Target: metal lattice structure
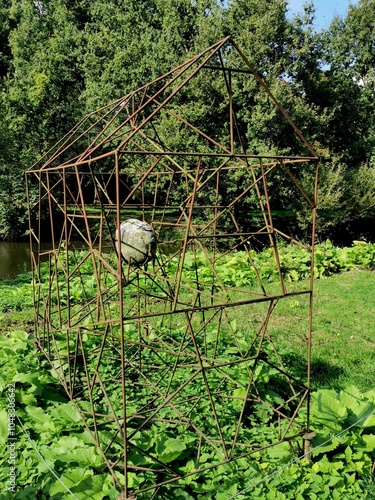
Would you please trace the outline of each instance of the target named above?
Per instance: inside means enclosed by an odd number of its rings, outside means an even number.
[[[140,498],[156,497],[164,485],[184,477],[251,454],[265,446],[257,441],[257,424],[261,410],[272,416],[275,431],[266,447],[302,436],[308,428],[308,419],[303,427],[295,422],[299,409],[308,401],[310,378],[312,279],[298,291],[285,281],[278,248],[279,240],[291,239],[277,227],[272,210],[272,186],[281,180],[312,214],[314,228],[316,205],[316,178],[309,195],[298,180],[298,172],[309,165],[318,168],[315,152],[230,38],[226,38],[151,83],[88,115],[27,173],[28,183],[39,183],[39,198],[35,203],[29,200],[31,220],[40,221],[31,231],[36,307],[36,342],[53,366],[65,390],[78,409],[124,498],[133,494]],[[251,154],[244,149],[244,131],[239,116],[241,109],[236,103],[236,88],[249,82],[260,89],[307,154],[283,156]],[[305,340],[308,363],[304,380],[298,380],[289,372],[273,340],[273,313],[280,301],[307,300],[309,316],[295,326]],[[132,217],[148,222],[157,235],[158,247],[154,261],[142,266],[129,265],[121,258],[120,243],[114,239],[121,222]],[[226,108],[217,111],[228,114],[227,129],[215,132],[215,123],[202,129],[189,85],[195,78],[209,79],[226,94]],[[269,267],[278,277],[278,283],[269,283],[267,277],[258,270],[256,248],[269,248]],[[188,451],[177,438],[182,425],[188,433],[191,470],[182,470],[179,461]],[[226,264],[235,255],[244,261],[248,270],[245,276],[225,273]],[[280,388],[278,400],[271,400],[266,385],[273,382]],[[43,251],[42,242],[46,234],[52,234],[52,248]],[[165,437],[155,442],[156,430],[162,429]],[[201,457],[208,452],[212,458],[208,465]],[[232,188],[234,179],[238,179],[238,190]],[[184,144],[184,150],[175,149],[179,143]],[[242,325],[241,316],[249,319]]]

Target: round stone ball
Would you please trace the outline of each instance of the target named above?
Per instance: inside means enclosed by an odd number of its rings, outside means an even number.
[[[157,243],[156,235],[150,225],[138,219],[129,219],[121,223],[120,228],[121,253],[126,262],[130,264],[141,265],[146,263],[154,258],[156,253]],[[120,231],[116,230],[116,243],[118,240]]]

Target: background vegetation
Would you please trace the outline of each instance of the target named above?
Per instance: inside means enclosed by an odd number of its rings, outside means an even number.
[[[180,0],[43,0],[2,0],[0,9],[0,238],[16,240],[23,237],[27,228],[26,206],[23,171],[28,168],[88,112],[121,96],[154,78],[228,34],[232,36],[322,158],[320,194],[319,231],[322,238],[329,237],[339,243],[348,243],[355,237],[373,238],[369,223],[375,217],[375,128],[374,124],[375,4],[372,0],[359,0],[358,5],[350,5],[346,18],[336,17],[326,31],[314,31],[314,7],[308,3],[303,14],[292,18],[287,14],[287,0]],[[289,139],[275,112],[269,112],[260,94],[255,96],[251,113],[238,109],[245,126],[246,147],[252,151],[288,151]],[[225,118],[220,111],[220,96],[206,79],[200,79],[195,98],[202,102],[195,122],[221,124]],[[303,213],[297,213],[292,230],[302,235],[308,223]],[[275,204],[289,210],[287,194],[280,189],[275,194]],[[248,88],[236,88],[238,103],[246,103]]]

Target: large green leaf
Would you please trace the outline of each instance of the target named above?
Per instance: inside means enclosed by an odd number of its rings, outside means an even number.
[[[322,420],[329,420],[335,422],[340,421],[348,417],[348,413],[346,408],[338,398],[334,391],[326,390],[321,390],[317,393],[315,393],[314,398],[317,404],[317,411],[319,415]]]
[[[31,418],[35,422],[30,422],[31,426],[39,432],[44,431],[55,431],[56,427],[50,415],[41,408],[39,407],[29,406],[26,407],[26,411]]]
[[[375,414],[374,412],[360,425],[364,428],[375,427]]]
[[[55,460],[59,460],[61,462],[65,462],[71,464],[75,463],[82,467],[95,467],[99,466],[103,463],[103,459],[97,452],[95,447],[86,445],[85,447],[80,447],[65,451],[61,453],[59,449],[55,450],[51,447],[51,456],[54,456]]]
[[[362,438],[365,444],[365,450],[371,452],[373,456],[375,452],[375,436],[374,434],[371,434],[367,435],[363,435]],[[356,449],[358,447],[357,445]]]
[[[53,496],[59,493],[67,493],[67,490],[64,485],[70,489],[77,486],[84,480],[89,477],[93,476],[93,471],[83,468],[79,467],[78,468],[70,469],[63,474],[60,478],[61,481],[56,480],[56,481],[51,487],[49,491],[50,497],[53,498]]]
[[[267,455],[271,458],[277,459],[281,462],[285,462],[291,460],[292,456],[292,454],[290,446],[288,442],[283,442],[271,447],[267,449]]]
[[[0,444],[5,444],[7,440],[8,432],[8,412],[5,410],[0,410]]]
[[[156,454],[160,460],[167,463],[176,460],[182,453],[186,449],[186,445],[182,440],[171,438],[165,438],[163,437],[157,441],[156,446]]]
[[[107,475],[101,474],[84,478],[76,488],[75,486],[72,490],[76,496],[80,499],[85,500],[101,500],[104,498],[108,498],[106,493],[112,493],[109,498],[115,498],[114,495],[116,493],[113,489],[109,490],[108,486]]]
[[[66,421],[70,423],[73,422],[80,422],[81,418],[79,413],[75,406],[70,402],[65,404],[61,404],[57,407],[51,411],[51,415],[55,418],[59,420]]]
[[[55,453],[58,454],[62,454],[74,449],[77,448],[85,447],[86,445],[84,441],[75,436],[63,436],[53,442],[52,446]]]
[[[42,386],[41,385],[39,374],[35,373],[18,373],[14,375],[13,380],[15,382],[19,382],[23,384],[29,384],[33,387],[31,387],[31,391],[37,394],[40,394]]]

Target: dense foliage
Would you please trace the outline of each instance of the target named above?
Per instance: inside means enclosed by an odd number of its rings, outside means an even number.
[[[66,498],[110,500],[117,496],[103,459],[94,446],[73,404],[67,400],[46,360],[35,355],[31,336],[21,329],[16,329],[0,336],[0,496],[5,499],[35,498],[60,500]],[[374,498],[374,486],[371,480],[371,471],[375,457],[375,391],[371,389],[363,392],[351,385],[334,391],[324,385],[312,393],[310,424],[316,435],[313,441],[312,461],[306,460],[301,449],[286,442],[257,453],[186,478],[164,487],[156,498],[190,500],[208,499],[219,500],[255,498],[260,500],[317,499],[358,500]],[[167,422],[155,422],[149,429],[133,439],[138,447],[148,449],[162,461],[176,467],[184,474],[194,470],[193,435],[184,424],[172,429]],[[357,242],[350,248],[336,248],[329,242],[316,247],[315,278],[322,278],[345,271],[361,268],[375,269],[375,244]],[[13,315],[19,310],[31,311],[32,288],[29,275],[21,275],[16,282],[1,282],[1,322],[7,312]],[[310,253],[297,245],[279,249],[285,278],[291,281],[304,279],[309,268]],[[244,286],[250,285],[248,267],[241,251],[223,256],[224,265],[218,265],[217,272],[226,283]],[[257,441],[267,443],[276,430],[270,414],[260,406],[251,418],[253,425],[246,430],[250,443],[255,432]],[[258,389],[277,399],[281,387],[273,387],[274,369],[270,366],[257,372]],[[265,251],[253,255],[263,276],[271,282],[278,278],[273,269],[269,267],[269,254]],[[129,487],[137,489],[148,483],[147,473],[129,473]],[[15,441],[7,440],[12,405],[16,408]],[[203,254],[197,261],[202,276],[211,279]],[[12,465],[17,469],[15,492],[9,490]],[[79,287],[72,286],[71,302],[80,302]],[[208,466],[215,460],[210,453],[202,453],[202,461]],[[283,356],[293,357],[295,346],[290,345],[281,352]],[[231,356],[230,347],[222,337],[223,356]],[[236,414],[236,399],[228,407],[228,423],[232,412]],[[304,407],[298,412],[301,423],[305,422]],[[108,374],[117,369],[108,360]],[[190,273],[188,253],[184,272]],[[131,461],[140,459],[133,453],[127,458]],[[236,365],[232,365],[233,377],[236,378]],[[143,392],[138,387],[136,396],[141,397]],[[240,343],[242,328],[236,334]],[[88,266],[87,279],[93,273]],[[282,310],[283,323],[287,320]],[[117,390],[115,383],[111,390]]]
[[[23,172],[29,167],[88,112],[119,97],[152,79],[226,35],[231,34],[257,71],[261,75],[323,160],[321,171],[319,229],[325,237],[332,235],[344,243],[369,231],[365,221],[375,216],[374,110],[374,61],[375,5],[372,0],[359,0],[357,5],[350,5],[345,19],[335,18],[327,30],[318,33],[314,28],[314,9],[312,4],[306,5],[304,14],[290,18],[286,0],[233,0],[226,2],[215,0],[182,1],[162,0],[71,0],[63,2],[56,0],[4,0],[0,7],[0,185],[0,239],[20,239],[27,229],[26,205]],[[287,131],[274,110],[270,110],[261,94],[256,94],[251,104],[251,113],[241,106],[248,102],[249,87],[235,89],[239,105],[238,114],[245,124],[244,135],[250,150],[287,152],[292,145]],[[209,79],[199,79],[193,92],[198,102],[196,123],[215,123],[219,131],[224,118],[221,107],[220,94]],[[273,193],[275,204],[289,210],[293,207],[282,187]],[[301,211],[293,221],[295,233],[302,233],[309,222]],[[306,172],[306,185],[310,174]]]
[[[59,499],[72,497],[67,488],[79,499],[115,499],[117,495],[102,458],[97,452],[72,403],[67,401],[48,370],[46,363],[35,357],[31,340],[24,331],[15,331],[1,338],[0,364],[3,368],[0,379],[0,447],[2,451],[0,461],[0,491],[2,499],[21,498]],[[162,499],[207,499],[226,500],[233,497],[243,500],[250,497],[261,499],[346,499],[350,500],[371,498],[370,471],[374,458],[375,390],[362,394],[353,386],[339,392],[322,389],[312,394],[311,424],[317,434],[314,443],[314,458],[312,462],[293,456],[289,443],[283,443],[251,458],[243,458],[231,464],[223,465],[200,476],[193,476],[180,481],[178,485],[164,487]],[[147,446],[154,447],[162,460],[179,465],[183,472],[194,466],[186,457],[189,444],[189,431],[184,428],[179,429],[178,437],[165,439],[165,428],[154,428]],[[15,465],[17,470],[16,489],[9,492],[10,454],[7,445],[9,402],[14,400],[17,409]],[[130,474],[130,484],[136,488],[142,480],[142,474]],[[268,427],[257,426],[257,432],[267,437]]]

